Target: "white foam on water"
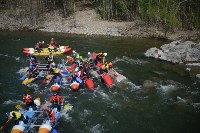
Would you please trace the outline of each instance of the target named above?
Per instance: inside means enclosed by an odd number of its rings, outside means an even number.
[[[182,102],[186,103],[187,101],[179,96],[177,96],[177,99]]]
[[[162,92],[166,93],[174,91],[178,89],[178,87],[174,85],[158,85],[160,86],[156,89],[163,91]]]
[[[7,100],[9,101],[4,101],[4,103],[2,103],[6,105],[15,104],[25,104],[20,100]]]
[[[6,54],[0,54],[0,56],[2,56],[15,59],[18,63],[20,59],[20,57],[10,56]]]
[[[146,61],[145,61],[137,59],[136,60],[125,56],[124,56],[121,58],[116,57],[112,62],[114,64],[121,61],[122,62],[126,62],[124,63],[130,64],[141,65],[145,63],[149,63]]]
[[[200,103],[192,103],[192,106],[197,109],[200,109]]]
[[[102,133],[104,130],[103,126],[100,124],[98,124],[94,126],[90,129],[90,131],[88,132],[93,133]]]
[[[141,86],[138,86],[133,83],[130,81],[124,83],[130,86],[130,88],[128,87],[127,89],[131,89],[131,91],[136,91],[141,89]]]
[[[17,73],[21,75],[24,75],[26,72],[28,68],[29,67],[24,67],[26,68],[22,68],[15,73]]]
[[[93,92],[97,94],[101,97],[101,98],[105,100],[110,101],[110,99],[109,95],[104,92],[101,90],[100,89],[102,88],[99,89]]]
[[[39,87],[39,85],[35,83],[30,83],[26,85],[29,87],[31,87],[37,90]]]
[[[72,111],[73,106],[69,105],[66,106],[68,107],[64,109],[64,107],[60,114],[61,116],[62,117],[66,120],[71,121],[72,119],[69,115],[68,113],[71,109]]]

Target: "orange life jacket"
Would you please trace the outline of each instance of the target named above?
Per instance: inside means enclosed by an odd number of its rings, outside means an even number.
[[[33,102],[33,99],[31,95],[27,94],[23,97],[23,102],[25,103],[29,103]]]

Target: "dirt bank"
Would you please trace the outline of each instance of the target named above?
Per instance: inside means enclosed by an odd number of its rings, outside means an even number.
[[[143,24],[139,21],[126,22],[106,21],[101,19],[94,9],[85,9],[87,10],[78,11],[73,15],[65,18],[57,11],[52,12],[40,15],[41,16],[34,21],[29,19],[29,16],[25,17],[20,17],[20,13],[17,18],[16,15],[13,15],[6,12],[1,12],[0,17],[0,29],[5,30],[36,30],[48,32],[57,32],[68,33],[88,35],[96,35],[117,36],[128,37],[145,38],[149,38],[153,37],[158,38],[164,38],[172,40],[183,39],[185,39],[194,40],[199,38],[200,34],[198,31],[178,31],[171,33],[166,33],[160,29],[159,29],[155,27],[150,27]]]

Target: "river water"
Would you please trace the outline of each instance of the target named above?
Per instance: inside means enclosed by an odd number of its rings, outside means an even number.
[[[117,38],[87,37],[75,36],[67,34],[62,34],[35,32],[0,32],[0,41],[1,45],[0,52],[0,91],[0,125],[5,119],[5,113],[16,109],[14,105],[22,104],[22,97],[23,93],[28,92],[36,98],[41,91],[42,104],[49,100],[51,93],[39,80],[27,87],[22,85],[22,81],[19,80],[21,76],[20,74],[23,68],[29,64],[27,55],[22,54],[22,48],[27,47],[32,47],[40,40],[44,40],[47,44],[53,36],[59,45],[68,45],[85,57],[88,51],[100,51],[108,53],[107,60],[112,61],[116,70],[128,79],[120,83],[116,83],[112,89],[108,89],[104,84],[95,81],[95,91],[92,92],[87,89],[82,87],[78,92],[74,92],[68,87],[62,87],[59,93],[64,99],[66,104],[72,105],[72,109],[64,112],[56,128],[59,133],[144,133],[148,132],[169,133],[195,133],[200,132],[199,119],[200,121],[200,84],[191,77],[183,65],[174,65],[170,63],[144,57],[144,52],[151,47],[158,47],[169,42],[155,39],[127,39]],[[159,84],[153,88],[143,88],[142,85],[145,80],[152,80]],[[7,126],[4,131],[6,133],[10,132],[14,123],[12,120]],[[63,58],[64,60],[66,55],[55,56],[55,62],[60,63]],[[39,127],[34,127],[30,132],[35,133]],[[44,62],[44,57],[37,57],[42,62]]]

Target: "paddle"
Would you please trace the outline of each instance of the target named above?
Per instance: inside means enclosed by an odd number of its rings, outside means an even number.
[[[25,79],[27,74],[26,74],[22,76],[19,80],[24,80]]]
[[[2,131],[11,119],[7,118],[5,122],[3,124],[0,129],[0,131]]]

